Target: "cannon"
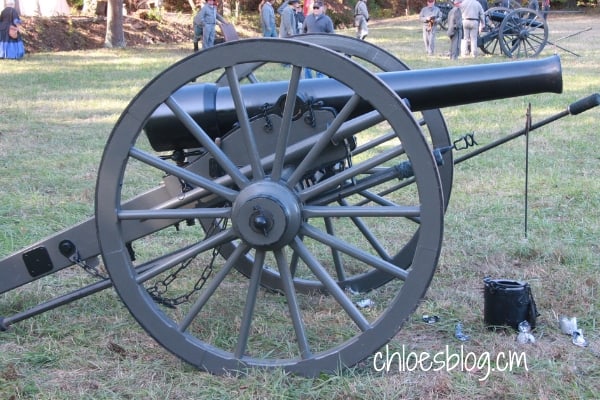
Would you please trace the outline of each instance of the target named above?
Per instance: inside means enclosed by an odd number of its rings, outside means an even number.
[[[438,24],[439,27],[443,30],[447,30],[448,26],[448,15],[450,11],[453,7],[453,3],[450,1],[445,1],[443,2],[436,2],[436,6],[440,9],[442,16]]]
[[[442,243],[444,212],[450,199],[455,147],[439,108],[543,92],[561,93],[562,87],[560,60],[556,56],[540,60],[414,71],[382,49],[356,39],[333,35],[309,35],[292,39],[249,39],[221,44],[181,60],[153,79],[122,112],[106,144],[97,176],[94,217],[0,260],[0,294],[70,267],[82,268],[96,278],[96,282],[0,320],[0,329],[113,286],[127,308],[148,334],[167,350],[196,367],[216,374],[251,368],[281,368],[292,373],[312,376],[357,364],[391,340],[422,300],[437,266]],[[597,94],[572,105],[558,117],[581,113],[600,102]],[[327,79],[301,80],[302,67],[321,71]],[[359,301],[366,291],[375,301],[367,307]]]
[[[510,58],[534,57],[540,54],[548,42],[548,25],[546,20],[540,12],[527,8],[492,7],[485,12],[485,19],[486,23],[478,39],[478,46],[485,54],[503,54]]]

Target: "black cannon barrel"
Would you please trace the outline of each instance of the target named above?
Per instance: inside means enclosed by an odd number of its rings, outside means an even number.
[[[562,93],[562,76],[559,56],[551,56],[546,59],[455,67],[378,73],[377,76],[401,97],[407,99],[413,112],[548,92]],[[186,112],[190,114],[211,137],[218,137],[229,131],[238,120],[229,88],[204,83],[187,85],[177,91],[173,96]],[[154,149],[160,151],[197,147],[198,143],[164,103],[151,116],[145,127],[145,131]],[[340,110],[353,94],[352,90],[333,78],[301,80],[298,93],[304,98],[322,102],[324,106]],[[242,85],[242,94],[248,115],[253,116],[262,114],[265,103],[275,104],[281,96],[286,94],[289,82],[285,81]],[[372,109],[367,102],[356,107],[355,114],[367,112]]]

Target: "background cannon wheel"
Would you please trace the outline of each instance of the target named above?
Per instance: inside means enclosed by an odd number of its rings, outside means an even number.
[[[499,40],[502,51],[506,56],[516,58],[537,56],[542,51],[546,44],[548,39],[548,28],[547,23],[542,14],[531,9],[525,8],[519,8],[508,14],[500,25]]]
[[[440,9],[440,10],[442,14],[442,19],[438,22],[438,26],[443,30],[447,30],[448,28],[448,15],[450,11],[453,7],[453,3],[450,1],[445,1],[434,4]]]
[[[486,24],[484,29],[479,38],[479,47],[485,54],[494,55],[500,55],[502,52],[498,38],[500,30],[500,26],[505,16],[511,12],[511,9],[504,7],[492,7],[485,12],[485,20]]]
[[[294,40],[320,45],[349,57],[362,63],[373,72],[403,71],[410,69],[405,63],[386,51],[370,43],[346,36],[326,34],[295,35]],[[394,279],[393,275],[375,269],[355,274],[347,270],[342,258],[334,258],[337,274],[336,278],[340,286],[356,292],[368,292]],[[414,114],[425,134],[429,139],[433,148],[445,148],[452,145],[445,121],[439,108]],[[453,178],[453,152],[449,151],[442,155],[443,163],[438,167],[443,189],[444,202],[445,208],[449,203]],[[414,238],[406,242],[406,246],[395,255],[396,264],[408,268],[411,264],[417,241],[418,229]],[[249,63],[236,66],[238,79],[246,79],[252,83],[259,83],[256,75],[264,63]],[[274,290],[283,290],[279,272],[274,268],[266,268],[262,273],[261,284],[267,288]],[[294,275],[294,285],[297,290],[304,292],[325,291],[323,284],[317,280],[308,279]],[[249,275],[253,261],[249,256],[237,263],[236,268],[245,275]],[[226,259],[235,251],[236,243],[230,243],[220,247],[220,252]],[[396,138],[388,132],[376,138],[370,139],[371,144],[387,134],[389,138],[379,144],[380,148]],[[352,157],[360,157],[361,152],[368,151],[369,143],[352,152]],[[222,86],[228,86],[227,74],[222,74],[217,83]],[[202,221],[206,230],[212,229],[214,225],[213,221]],[[369,235],[368,227],[361,225],[362,229],[367,230],[362,234]],[[401,190],[406,183],[399,183],[396,190]],[[361,228],[357,226],[355,234],[359,234]]]
[[[166,349],[195,366],[218,374],[250,367],[282,368],[298,374],[311,375],[352,365],[373,353],[393,336],[417,306],[428,287],[438,261],[441,244],[443,220],[443,199],[439,175],[431,151],[416,121],[395,93],[376,77],[352,61],[323,47],[289,40],[255,39],[228,43],[208,49],[175,64],[149,83],[124,111],[107,142],[99,170],[96,192],[96,222],[103,261],[123,302],[144,329]],[[248,165],[237,165],[176,102],[173,93],[193,80],[212,82],[222,69],[230,73],[231,102],[235,104]],[[272,149],[272,162],[258,154],[253,121],[246,113],[244,91],[235,76],[235,65],[260,61],[289,65],[286,97],[281,126]],[[286,144],[296,106],[302,66],[321,71],[353,92],[326,130],[320,133],[297,161],[291,159]],[[302,176],[331,154],[329,143],[355,117],[350,114],[363,99],[373,107],[386,130],[394,131],[398,139],[381,153],[365,154],[343,170],[322,178],[313,185],[299,185]],[[164,104],[192,130],[206,152],[227,173],[213,179],[186,166],[171,163],[152,150],[143,132],[147,119]],[[381,289],[368,309],[358,307],[354,295],[339,288],[331,268],[332,252],[353,259],[356,269],[382,269],[398,278]],[[124,225],[155,220],[217,219],[227,220],[227,229],[202,237],[194,230],[171,231],[163,228],[137,242],[135,262],[123,235]],[[378,177],[377,168],[401,160],[413,169],[415,182],[411,189],[379,201],[373,179],[358,192],[353,189],[363,174]],[[166,174],[196,188],[174,193],[172,199],[137,209],[125,209],[121,206]],[[328,289],[329,296],[311,296],[296,292],[292,278],[294,256]],[[396,266],[394,248],[400,248],[415,235],[404,235],[403,226],[408,216],[419,221],[412,230],[420,229],[410,268]],[[166,307],[147,289],[168,282],[190,301],[175,308]],[[260,281],[266,260],[277,267],[284,287],[283,296],[260,290]],[[366,242],[364,236],[347,234],[355,229],[355,217],[379,221]],[[250,280],[239,276],[232,267],[249,252],[254,261]],[[241,243],[223,264],[214,257],[220,246],[233,240]],[[340,190],[353,190],[358,200],[347,195],[345,204],[337,206],[328,199]],[[338,226],[334,236],[321,222],[326,217]],[[356,207],[351,204],[368,195],[374,202]],[[378,135],[366,126],[356,137]],[[374,251],[376,241],[385,246],[386,256]],[[203,199],[214,206],[204,208]]]

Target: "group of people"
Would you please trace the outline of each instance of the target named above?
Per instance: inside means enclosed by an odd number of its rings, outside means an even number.
[[[272,3],[273,0],[263,0],[259,6],[259,10],[261,18],[263,37],[276,37],[287,38],[298,34],[307,33],[334,33],[333,22],[330,17],[325,14],[325,6],[323,2],[318,0],[313,3],[312,12],[305,15],[302,4],[297,0],[286,0],[278,7],[277,12],[280,16],[279,34],[277,33],[275,13]]]
[[[271,0],[263,0],[259,6],[259,10],[261,18],[263,37],[278,37],[285,38],[304,33],[333,33],[334,29],[332,19],[326,15],[326,5],[320,0],[315,1],[312,5],[312,13],[304,9],[298,0],[285,0],[276,11],[281,16],[280,20],[279,33],[277,33],[275,11]],[[354,10],[355,24],[357,28],[357,38],[364,40],[368,34],[368,28],[369,12],[366,4],[367,0],[358,0]]]
[[[453,0],[453,7],[448,14],[448,26],[447,33],[450,39],[450,58],[457,59],[459,55],[465,57],[469,56],[476,57],[478,52],[478,39],[479,35],[485,26],[485,12],[484,7],[487,8],[487,0]],[[437,26],[442,18],[441,10],[435,4],[435,0],[427,0],[427,5],[420,12],[419,19],[423,24],[423,38],[426,52],[429,56],[434,55]]]
[[[21,59],[25,53],[24,45],[20,31],[21,22],[19,14],[16,9],[14,0],[8,0],[4,2],[6,6],[0,14],[0,59]]]
[[[298,0],[290,0],[286,1],[279,7],[277,11],[280,15],[280,19],[279,34],[277,34],[275,12],[272,4],[272,0],[264,0],[259,7],[262,25],[263,37],[273,37],[288,38],[298,34],[307,33],[334,33],[334,27],[333,22],[330,17],[326,15],[326,11],[324,3],[319,0],[315,1],[312,6],[312,12],[305,15],[303,7]],[[304,74],[307,79],[313,78],[313,71],[308,68],[304,68]],[[316,71],[316,78],[324,77],[322,73]],[[358,0],[362,2],[367,0]]]

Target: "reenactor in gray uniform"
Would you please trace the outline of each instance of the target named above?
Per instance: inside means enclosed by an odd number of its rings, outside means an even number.
[[[289,0],[286,6],[277,10],[281,10],[280,14],[281,16],[279,35],[281,38],[285,38],[290,37],[298,33],[297,30],[297,25],[295,15],[295,6],[298,2],[298,0]]]
[[[355,20],[354,24],[357,29],[357,33],[356,37],[361,40],[363,40],[367,37],[368,33],[368,26],[369,14],[367,4],[367,0],[359,0],[356,4],[354,12],[355,16]]]
[[[447,34],[450,39],[450,49],[449,54],[451,59],[457,59],[460,54],[461,50],[462,30],[462,18],[461,11],[459,7],[461,0],[454,0],[453,3],[454,7],[449,11],[447,19],[448,23]]]
[[[216,33],[216,27],[217,21],[222,23],[226,22],[224,18],[219,14],[218,15],[217,9],[215,4],[215,0],[207,0],[197,17],[202,27],[202,42],[203,48],[208,48],[214,46],[215,37]]]
[[[434,4],[434,0],[427,0],[427,6],[420,11],[419,18],[420,21],[423,25],[423,38],[427,55],[431,56],[434,55],[435,45],[435,40],[436,28],[442,17],[441,10]]]
[[[462,56],[466,56],[470,55],[473,57],[477,57],[478,41],[479,32],[483,29],[485,22],[485,17],[483,9],[480,3],[476,0],[462,0],[460,7],[462,15],[463,25],[463,30],[464,38],[461,43],[461,50]]]

